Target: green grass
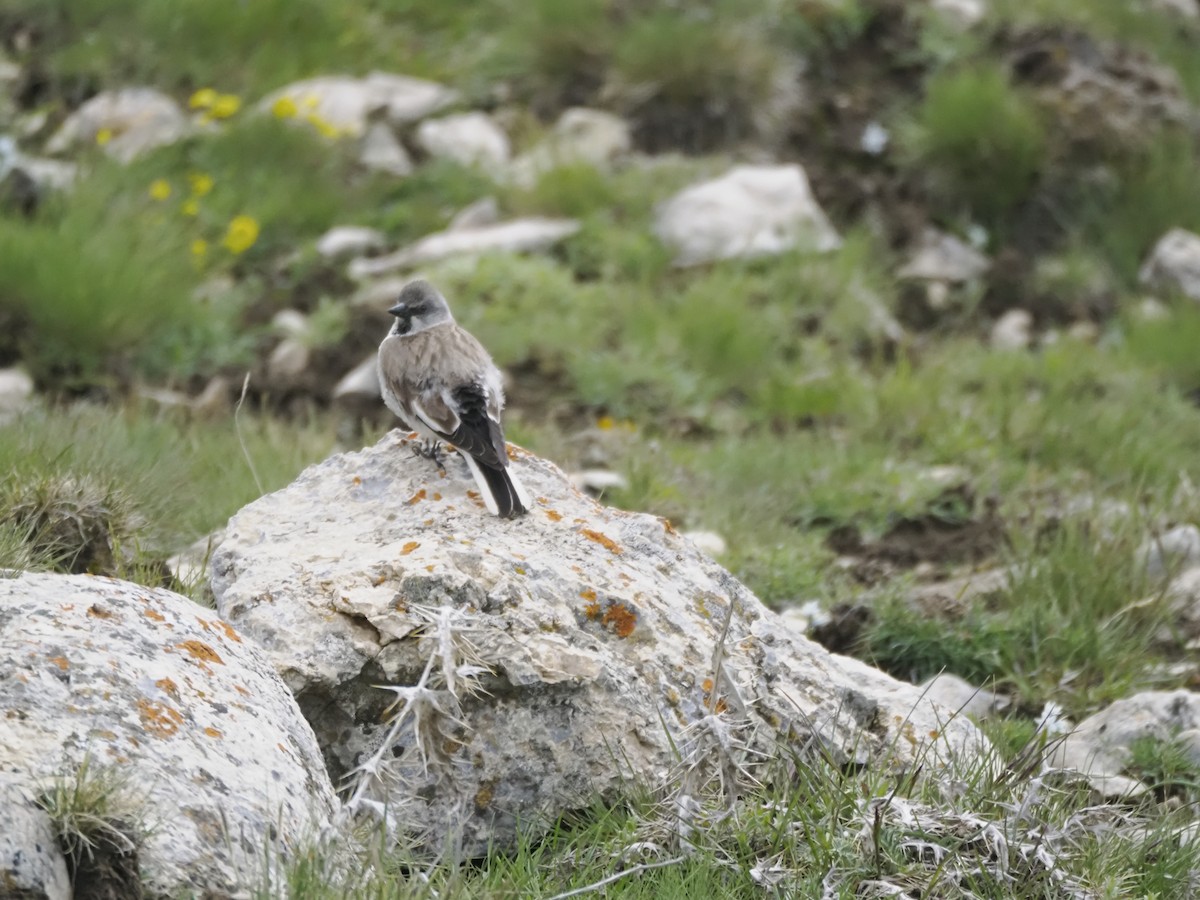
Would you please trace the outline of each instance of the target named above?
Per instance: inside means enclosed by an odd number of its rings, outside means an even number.
[[[923,103],[915,113],[915,121],[904,135],[907,153],[917,166],[929,169],[934,188],[949,214],[961,212],[953,207],[961,202],[988,227],[1000,227],[1015,208],[1030,196],[1045,160],[1046,136],[1037,108],[1022,92],[1012,86],[1002,68],[978,63],[937,73],[929,81]]]

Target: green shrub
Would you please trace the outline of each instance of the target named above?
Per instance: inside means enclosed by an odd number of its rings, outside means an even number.
[[[916,113],[915,124],[904,133],[908,153],[916,167],[928,170],[927,176],[943,204],[951,207],[961,201],[987,225],[996,226],[1031,194],[1044,161],[1046,138],[1036,109],[1023,94],[1011,86],[1005,72],[990,66],[978,66],[935,74],[928,84],[924,101]]]

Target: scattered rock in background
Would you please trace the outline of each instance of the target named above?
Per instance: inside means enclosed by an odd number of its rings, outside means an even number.
[[[978,601],[984,601],[1007,590],[1012,580],[1012,573],[1007,567],[995,567],[952,578],[915,586],[907,594],[907,598],[917,614],[927,617],[939,617],[949,619],[959,619]]]
[[[362,138],[359,151],[359,163],[368,170],[384,172],[399,177],[409,176],[414,170],[414,165],[407,151],[388,125],[382,122],[374,122],[368,126]]]
[[[1157,580],[1176,573],[1185,568],[1200,565],[1200,529],[1193,525],[1181,525],[1149,539],[1137,551],[1136,557],[1144,568],[1147,578]]]
[[[510,178],[521,187],[531,187],[543,173],[561,166],[585,164],[601,169],[609,167],[617,160],[630,152],[632,142],[629,124],[620,117],[604,111],[579,107],[566,109],[556,122],[549,136],[533,148],[515,159],[509,169]]]
[[[0,426],[7,425],[30,407],[34,392],[34,381],[28,374],[19,368],[0,369]]]
[[[206,578],[209,559],[213,550],[221,541],[226,531],[222,528],[200,538],[180,552],[168,558],[165,563],[168,572],[178,583],[185,586],[196,585]]]
[[[1154,10],[1175,14],[1185,19],[1192,20],[1200,19],[1200,0],[1146,0],[1146,4]]]
[[[923,232],[921,239],[911,256],[896,274],[898,278],[959,284],[983,278],[990,266],[989,259],[970,245],[951,234],[927,227]]]
[[[1143,692],[1117,701],[1079,723],[1051,752],[1047,765],[1080,772],[1099,793],[1106,797],[1134,797],[1146,792],[1146,785],[1124,774],[1131,755],[1132,744],[1140,738],[1152,738],[1162,741],[1178,739],[1181,734],[1200,728],[1200,694],[1185,690]],[[1192,752],[1200,752],[1199,745]]]
[[[989,337],[990,346],[998,350],[1013,351],[1027,349],[1032,343],[1033,316],[1025,309],[1009,309],[992,326]]]
[[[954,713],[971,716],[981,719],[1004,709],[1010,704],[1010,700],[996,693],[994,689],[976,687],[953,673],[943,672],[928,679],[919,686],[930,700]]]
[[[727,544],[723,537],[718,533],[710,531],[698,530],[694,531],[681,531],[681,535],[691,541],[702,553],[714,557],[723,556],[727,551]]]
[[[443,117],[427,119],[421,122],[416,131],[416,142],[424,152],[434,158],[447,159],[465,166],[477,166],[489,172],[498,174],[509,161],[511,150],[507,135],[486,113],[475,111]]]
[[[306,340],[296,337],[287,337],[275,346],[268,358],[266,366],[267,378],[273,387],[285,389],[296,386],[309,367],[311,352]]]
[[[1182,638],[1187,650],[1194,651],[1200,648],[1200,565],[1193,565],[1179,572],[1169,584],[1163,594],[1173,617],[1162,640],[1163,645],[1177,646]],[[1151,603],[1158,603],[1158,595],[1153,595],[1144,602]]]
[[[570,481],[577,489],[593,496],[602,497],[607,491],[628,489],[628,480],[620,473],[604,469],[588,469],[576,473],[572,473],[568,476]]]
[[[337,383],[331,396],[335,403],[352,411],[363,412],[381,403],[381,390],[378,378],[376,354],[371,354],[342,377]]]
[[[332,131],[357,138],[366,132],[372,115],[378,113],[393,125],[403,125],[418,121],[453,103],[458,97],[457,92],[438,83],[402,75],[374,72],[363,78],[340,75],[321,76],[292,83],[268,95],[259,105],[260,111],[310,123],[325,132]]]
[[[653,232],[676,253],[676,266],[690,266],[725,259],[779,254],[797,248],[817,252],[828,252],[841,246],[841,239],[812,195],[804,170],[798,165],[778,166],[739,166],[719,178],[690,186],[658,207]]]
[[[384,778],[367,780],[364,797],[400,811],[395,825],[437,852],[450,841],[466,857],[513,846],[520,836],[599,796],[616,803],[635,783],[657,784],[680,764],[680,752],[716,762],[724,751],[710,748],[694,727],[717,701],[729,707],[738,766],[816,741],[838,764],[911,766],[917,759],[932,778],[947,765],[970,764],[988,745],[963,717],[950,722],[912,687],[798,637],[729,574],[655,517],[605,508],[576,491],[554,465],[513,449],[513,463],[537,503],[527,515],[500,528],[475,497],[466,465],[449,457],[443,478],[434,464],[415,464],[412,444],[395,430],[371,448],[334,456],[306,470],[292,485],[245,506],[233,519],[212,563],[212,585],[222,614],[263,645],[313,724],[335,778],[370,759],[379,759]],[[393,737],[385,710],[396,698],[379,684],[411,698],[423,671],[435,672],[437,703]],[[731,609],[721,683],[705,682]],[[472,693],[464,679],[478,679],[485,692]]]
[[[94,774],[108,769],[131,785],[131,799],[143,806],[145,827],[126,836],[135,844],[142,881],[149,896],[236,895],[248,885],[267,883],[265,867],[287,859],[329,822],[338,805],[316,742],[290,693],[259,650],[224,623],[182,596],[106,578],[29,573],[0,580],[0,763],[5,782],[35,796],[57,777],[70,780],[86,763]],[[17,848],[31,860],[40,856],[33,846]],[[0,872],[11,865],[12,856],[0,860]]]
[[[1149,257],[1139,272],[1139,281],[1150,288],[1177,291],[1196,301],[1200,301],[1200,235],[1177,228],[1171,230],[1156,243]]]
[[[0,807],[3,811],[4,827],[0,829],[0,885],[6,898],[21,900],[70,900],[75,897],[66,861],[50,818],[37,802],[38,790],[36,786],[22,783],[7,772],[0,775]]]
[[[577,232],[581,226],[577,220],[530,217],[491,225],[449,230],[431,234],[406,247],[385,256],[352,260],[348,269],[349,276],[359,280],[417,266],[453,256],[493,253],[520,253],[535,252],[549,248]]]
[[[48,152],[55,154],[63,153],[77,146],[100,144],[105,153],[124,164],[152,149],[176,142],[191,131],[192,125],[182,108],[169,96],[156,89],[147,87],[131,87],[100,93],[84,103],[66,119],[47,145]]]
[[[322,257],[338,260],[354,256],[363,256],[382,249],[386,243],[386,236],[376,229],[360,226],[337,226],[324,233],[316,242],[316,250]]]
[[[929,7],[936,12],[943,21],[956,28],[965,30],[974,26],[983,20],[987,14],[988,9],[983,0],[929,0]]]
[[[446,230],[451,231],[470,229],[493,225],[500,220],[500,213],[498,201],[494,196],[488,196],[474,202],[458,211],[451,220]]]

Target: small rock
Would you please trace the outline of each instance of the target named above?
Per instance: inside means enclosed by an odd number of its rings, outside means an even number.
[[[427,119],[419,125],[416,134],[416,141],[426,153],[433,157],[451,160],[465,166],[477,166],[491,172],[498,172],[508,162],[511,152],[507,135],[489,116],[481,112],[470,112],[436,119]]]
[[[1106,797],[1135,796],[1148,790],[1144,784],[1124,774],[1135,740],[1148,737],[1163,741],[1170,740],[1182,732],[1200,728],[1200,694],[1184,690],[1142,692],[1118,701],[1084,720],[1053,749],[1049,761],[1054,767],[1075,770],[1085,775],[1094,788]]]
[[[223,377],[218,375],[211,378],[199,395],[192,402],[193,413],[197,416],[203,418],[219,418],[227,414],[230,408],[230,390],[228,381]]]
[[[993,325],[990,335],[990,345],[996,350],[1020,350],[1028,348],[1032,341],[1032,332],[1033,317],[1028,311],[1021,309],[1011,309],[1002,315]]]
[[[50,153],[61,154],[80,144],[91,145],[97,143],[99,136],[108,135],[101,145],[105,153],[121,162],[126,163],[154,148],[176,142],[192,130],[191,123],[179,105],[168,95],[150,87],[134,87],[103,92],[91,98],[68,117],[46,146]]]
[[[1170,231],[1160,239],[1153,249],[1149,258],[1139,272],[1139,282],[1153,288],[1178,290],[1191,299],[1200,301],[1200,235],[1177,228]]]
[[[616,472],[600,469],[589,469],[574,473],[568,476],[572,484],[581,491],[596,496],[600,496],[610,490],[624,490],[628,488],[628,481],[624,476]]]
[[[351,261],[348,271],[352,278],[361,279],[410,268],[453,256],[492,253],[523,253],[539,251],[550,247],[577,232],[581,226],[578,220],[538,218],[525,218],[493,225],[444,231],[428,235],[411,245],[386,256],[370,259],[362,258]]]
[[[654,226],[655,235],[676,252],[675,266],[689,266],[725,259],[775,255],[797,248],[815,252],[825,252],[840,248],[842,241],[813,196],[804,170],[798,165],[779,166],[738,166],[720,178],[690,186],[657,208]]]
[[[1153,297],[1143,297],[1134,308],[1135,317],[1144,322],[1156,322],[1168,320],[1171,314],[1170,309],[1161,301]]]
[[[603,169],[630,151],[632,144],[630,128],[627,122],[618,116],[598,110],[576,107],[568,109],[560,116],[548,138],[515,160],[510,167],[510,178],[519,186],[530,187],[546,172],[561,166],[584,164]]]
[[[359,226],[338,226],[331,229],[319,238],[316,244],[316,250],[323,258],[338,259],[358,255],[367,255],[384,247],[387,240],[381,231],[372,228]]]
[[[356,404],[362,401],[377,401],[382,397],[378,376],[376,355],[372,353],[340,379],[333,391],[332,398],[336,402]]]
[[[414,165],[407,151],[387,124],[377,121],[368,127],[362,139],[359,155],[359,162],[364,168],[374,171],[380,171],[400,177],[408,176],[414,171]]]
[[[4,827],[0,829],[0,885],[6,898],[35,898],[39,900],[70,900],[74,896],[65,858],[60,848],[53,825],[46,812],[36,803],[34,793],[6,775],[0,775],[0,807],[3,811]]]
[[[306,343],[295,337],[289,337],[280,342],[273,350],[267,362],[267,371],[268,379],[277,386],[293,386],[308,367],[310,359],[310,350]]]
[[[681,532],[682,536],[688,538],[702,552],[712,557],[721,557],[727,552],[727,544],[720,534],[710,531],[697,530]]]
[[[275,331],[284,336],[300,338],[309,334],[310,326],[308,318],[304,313],[294,309],[285,309],[279,311],[272,317],[271,324]]]
[[[928,228],[924,232],[918,249],[897,274],[900,278],[928,281],[937,281],[953,284],[959,284],[976,280],[982,277],[991,266],[988,258],[971,246],[954,236],[936,229]]]
[[[18,368],[0,369],[0,425],[5,425],[29,408],[34,389],[33,379],[25,372]]]
[[[982,0],[929,0],[930,7],[946,22],[956,28],[964,30],[969,29],[983,20],[987,13],[987,7]]]
[[[499,205],[495,197],[489,196],[472,203],[462,209],[453,217],[446,230],[450,231],[463,230],[493,225],[499,221],[500,217]]]
[[[890,141],[890,134],[884,126],[873,119],[864,128],[860,137],[860,149],[865,153],[872,156],[878,156],[884,153]]]
[[[1189,20],[1200,19],[1200,0],[1148,0],[1148,4],[1152,9],[1176,15]]]
[[[943,672],[928,679],[919,686],[925,691],[928,698],[953,713],[973,716],[981,719],[1007,706],[1009,702],[1007,698],[997,695],[993,689],[978,688],[953,673]]]
[[[1182,569],[1200,565],[1200,529],[1192,525],[1181,525],[1145,542],[1136,554],[1149,579],[1157,580]]]
[[[296,120],[309,122],[357,138],[365,133],[372,113],[383,113],[391,124],[400,125],[415,122],[445,107],[457,99],[458,93],[438,83],[406,76],[375,72],[362,79],[339,75],[315,77],[290,84],[268,95],[259,105],[260,112],[279,115],[285,108]]]
[[[799,634],[807,634],[811,628],[824,627],[830,623],[831,617],[818,600],[809,600],[800,604],[787,606],[779,611],[780,618],[784,621]]]
[[[349,304],[354,307],[379,311],[385,310],[394,304],[403,288],[411,280],[408,276],[398,277],[385,277],[378,280],[366,282],[350,297]]]
[[[1100,338],[1100,330],[1096,323],[1089,320],[1081,320],[1072,323],[1068,328],[1065,335],[1070,339],[1083,343],[1093,344]]]

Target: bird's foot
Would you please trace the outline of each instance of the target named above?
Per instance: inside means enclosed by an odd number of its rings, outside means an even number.
[[[444,469],[444,457],[441,442],[434,439],[422,439],[413,449],[414,455],[433,461],[440,469]]]

